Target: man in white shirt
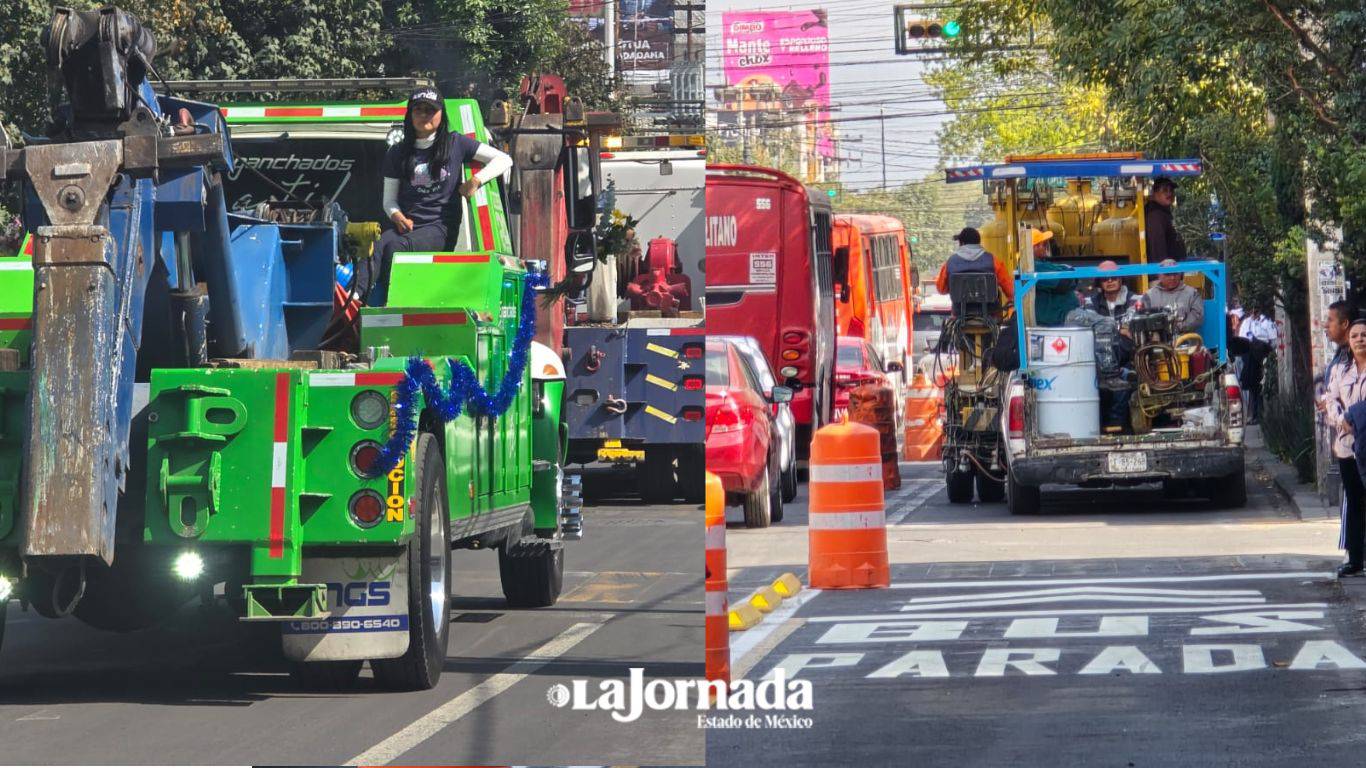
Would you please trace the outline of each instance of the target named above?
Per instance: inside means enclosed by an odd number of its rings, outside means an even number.
[[[1248,340],[1249,348],[1240,376],[1240,383],[1248,399],[1248,424],[1258,424],[1262,409],[1262,382],[1264,371],[1264,361],[1274,347],[1278,336],[1278,332],[1275,322],[1264,313],[1261,307],[1255,307],[1243,318],[1239,331],[1239,336]]]

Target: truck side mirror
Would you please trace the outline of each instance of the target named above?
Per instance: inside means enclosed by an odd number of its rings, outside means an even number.
[[[779,404],[791,402],[794,396],[794,391],[788,387],[775,385],[771,390],[771,401]]]
[[[899,362],[894,361],[886,363],[885,369],[887,373],[898,373],[904,371],[903,365]]]
[[[848,281],[849,269],[850,250],[848,246],[840,246],[834,249],[832,269],[834,283],[847,285]]]
[[[565,248],[565,257],[567,270],[571,273],[584,274],[594,271],[596,264],[596,246],[591,231],[578,231],[570,234],[566,241]]]

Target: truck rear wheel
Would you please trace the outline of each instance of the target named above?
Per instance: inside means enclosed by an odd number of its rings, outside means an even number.
[[[1213,478],[1206,481],[1208,493],[1214,505],[1221,508],[1241,508],[1245,506],[1247,501],[1246,482],[1245,472],[1239,472],[1220,478]]]
[[[771,500],[769,471],[766,465],[757,487],[754,492],[746,496],[743,503],[745,523],[748,528],[767,528],[771,523]]]
[[[426,690],[435,686],[443,670],[449,636],[449,578],[451,559],[448,494],[443,459],[434,437],[427,432],[418,436],[414,452],[413,486],[418,491],[410,510],[417,524],[416,534],[408,542],[409,646],[403,657],[371,660],[371,667],[380,686],[394,690]]]
[[[1005,483],[991,478],[980,472],[976,472],[976,480],[977,496],[982,503],[998,503],[1004,500],[1006,496]]]
[[[290,674],[301,689],[309,691],[338,691],[353,688],[364,662],[360,660],[347,661],[297,662],[291,663]]]
[[[638,468],[638,481],[640,496],[646,504],[668,504],[674,499],[675,482],[673,462],[674,458],[673,451],[667,447],[646,447],[645,459]]]
[[[1041,490],[1039,486],[1033,486],[1020,483],[1007,470],[1006,495],[1008,510],[1013,515],[1035,515],[1039,513],[1041,508]]]
[[[556,603],[562,589],[564,560],[562,543],[547,539],[523,538],[498,550],[501,585],[509,606],[515,608],[530,608],[549,607]]]
[[[971,503],[973,496],[974,473],[970,470],[966,472],[954,470],[949,470],[946,475],[946,483],[949,503],[962,504]]]

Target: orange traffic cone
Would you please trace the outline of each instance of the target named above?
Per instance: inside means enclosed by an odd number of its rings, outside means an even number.
[[[879,434],[875,429],[859,424],[834,424],[822,428],[814,434],[809,463],[809,583],[812,588],[855,588],[886,587],[890,585]]]
[[[729,617],[727,597],[728,588],[726,558],[724,496],[723,486],[718,476],[707,471],[706,476],[705,517],[705,673],[708,680],[730,681]]]

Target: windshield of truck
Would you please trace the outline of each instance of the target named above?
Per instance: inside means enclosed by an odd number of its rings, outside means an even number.
[[[936,313],[921,311],[914,314],[914,329],[918,332],[937,332],[941,331],[944,323],[948,316],[947,314]]]
[[[249,215],[261,202],[299,200],[322,204],[335,200],[345,212],[349,222],[384,222],[387,218],[382,210],[382,163],[389,146],[382,134],[342,137],[301,136],[298,131],[255,134],[241,128],[234,128],[233,143],[236,163],[232,172],[224,176],[228,210]],[[469,205],[465,209],[456,250],[464,251],[472,248]]]

